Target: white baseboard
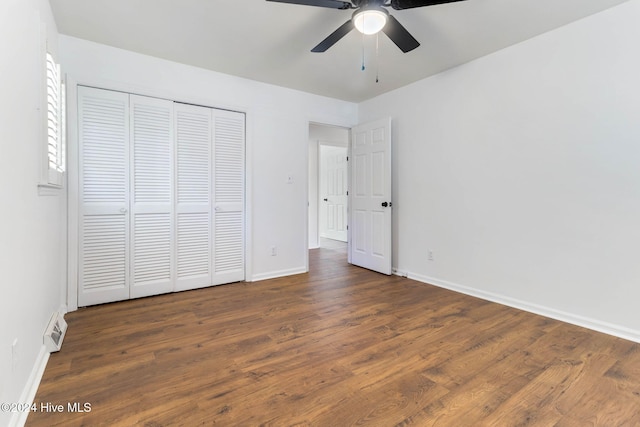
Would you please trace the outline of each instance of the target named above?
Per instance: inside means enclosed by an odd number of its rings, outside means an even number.
[[[392,274],[398,276],[407,278],[408,277],[408,273],[405,271],[398,270],[397,268],[392,268]]]
[[[269,279],[282,277],[299,274],[306,273],[307,269],[304,267],[300,267],[296,268],[276,271],[265,273],[257,274],[252,276],[251,279],[252,282],[265,280]]]
[[[590,318],[519,300],[505,296],[488,292],[423,275],[407,272],[406,277],[418,281],[497,303],[522,310],[554,319],[624,339],[635,342],[640,343],[640,331]],[[405,274],[395,273],[399,275]]]
[[[41,348],[31,373],[20,397],[19,402],[23,404],[27,403],[32,404],[34,400],[48,361],[50,354],[43,345]],[[30,411],[14,412],[9,422],[9,427],[22,427],[25,425],[29,412]]]
[[[68,306],[65,304],[61,304],[58,310],[58,311],[63,317],[69,312],[68,310]]]

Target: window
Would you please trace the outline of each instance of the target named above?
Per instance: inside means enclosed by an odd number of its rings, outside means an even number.
[[[65,168],[65,120],[64,87],[61,81],[60,74],[60,66],[56,62],[51,54],[46,52],[46,104],[45,131],[46,149],[44,150],[43,173],[41,185],[47,187],[62,187]]]

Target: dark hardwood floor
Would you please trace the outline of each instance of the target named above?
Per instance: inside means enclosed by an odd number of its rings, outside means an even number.
[[[348,265],[343,248],[311,250],[311,273],[253,283],[241,283],[86,308],[66,315],[69,327],[62,351],[52,354],[35,400],[37,407],[45,403],[60,404],[66,409],[60,413],[36,412],[29,415],[27,426],[369,426],[640,426],[640,345],[585,329],[395,276],[389,277]],[[69,413],[67,404],[89,403],[91,412]]]

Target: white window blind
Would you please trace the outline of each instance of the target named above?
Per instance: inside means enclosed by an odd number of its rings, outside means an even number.
[[[64,135],[65,123],[64,124],[65,116],[64,93],[60,75],[60,67],[55,61],[52,55],[47,52],[46,55],[46,152],[45,167],[43,173],[43,183],[47,185],[56,186],[62,186],[63,182],[63,176],[65,169]]]

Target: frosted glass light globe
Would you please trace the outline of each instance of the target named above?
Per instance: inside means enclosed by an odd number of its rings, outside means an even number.
[[[356,29],[366,35],[370,35],[375,34],[381,30],[386,25],[388,13],[384,10],[376,9],[365,9],[356,12],[353,17],[353,22]]]

